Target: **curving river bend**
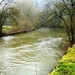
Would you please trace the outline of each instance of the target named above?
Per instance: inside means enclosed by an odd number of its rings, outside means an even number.
[[[47,75],[54,67],[57,62],[63,54],[63,51],[59,45],[60,45],[60,44],[65,42],[65,39],[64,39],[66,36],[62,30],[58,29],[40,28],[42,29],[39,29],[35,31],[27,33],[23,34],[25,33],[22,34],[11,36],[4,37],[0,38],[0,75]]]

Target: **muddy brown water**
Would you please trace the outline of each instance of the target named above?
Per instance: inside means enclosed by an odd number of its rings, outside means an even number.
[[[62,43],[62,46],[64,42],[65,44],[65,39],[66,35],[64,33],[61,29],[54,29],[44,28],[40,28],[42,29],[38,29],[38,30],[27,33],[19,34],[17,35],[4,37],[0,38],[0,75],[46,75],[53,69],[55,65],[62,56],[63,55],[63,51],[61,47],[58,46]]]

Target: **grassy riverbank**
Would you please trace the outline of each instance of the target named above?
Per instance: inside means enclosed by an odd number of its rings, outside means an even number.
[[[75,45],[71,48],[69,48],[67,54],[63,56],[63,58],[57,63],[56,68],[52,73],[48,74],[49,75],[75,75]]]
[[[18,34],[27,32],[35,30],[34,27],[30,26],[32,27],[22,28],[18,26],[3,26],[2,31],[2,35],[5,36]]]

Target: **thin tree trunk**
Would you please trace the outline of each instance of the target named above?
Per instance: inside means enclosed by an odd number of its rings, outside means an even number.
[[[2,35],[2,26],[0,26],[0,38]]]
[[[71,40],[72,38],[71,45],[75,44],[74,43],[74,37],[73,26],[73,21],[72,16],[73,18],[72,14],[70,18],[71,22],[71,27],[70,25],[71,29]]]

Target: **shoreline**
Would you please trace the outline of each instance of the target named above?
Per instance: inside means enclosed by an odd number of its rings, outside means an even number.
[[[30,32],[35,30],[34,28],[33,30],[23,31],[19,31],[6,33],[2,33],[2,36],[1,37],[9,36],[13,35],[17,35],[18,34]]]

